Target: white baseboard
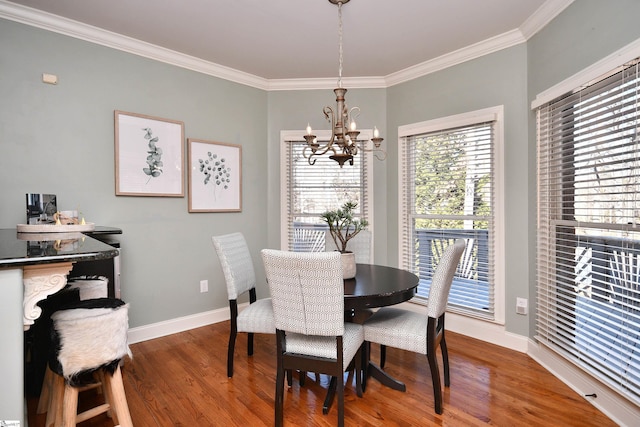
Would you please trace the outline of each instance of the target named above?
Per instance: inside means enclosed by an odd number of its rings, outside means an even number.
[[[595,393],[598,397],[585,397],[586,400],[620,426],[637,426],[640,419],[640,407],[629,401],[613,390],[584,372],[577,367],[546,347],[530,339],[528,355],[581,396],[591,395]]]
[[[173,319],[139,327],[130,328],[128,332],[129,343],[131,344],[165,336],[208,325],[228,320],[230,319],[229,307],[219,309],[205,312]],[[240,304],[238,308],[242,308],[243,304]]]

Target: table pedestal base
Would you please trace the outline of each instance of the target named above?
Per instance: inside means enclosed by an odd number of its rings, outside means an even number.
[[[378,366],[378,365],[372,362],[369,362],[367,369],[366,377],[371,376],[377,380],[384,385],[398,391],[406,392],[406,388],[405,384],[399,381],[392,377]]]

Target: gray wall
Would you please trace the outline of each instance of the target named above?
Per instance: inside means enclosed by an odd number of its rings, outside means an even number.
[[[240,230],[246,234],[254,259],[258,260],[259,250],[267,245],[267,217],[263,215],[267,202],[266,174],[267,96],[266,92],[5,20],[0,20],[0,179],[1,184],[0,228],[12,228],[25,221],[25,193],[37,192],[58,194],[59,209],[80,209],[89,222],[122,228],[122,297],[131,303],[130,326],[135,327],[227,306],[226,290],[210,236]],[[243,209],[241,213],[188,213],[185,141],[185,198],[115,196],[114,171],[114,113],[115,109],[184,121],[185,136],[243,145]],[[60,80],[57,87],[41,83],[42,72],[56,74]],[[200,279],[209,279],[210,293],[199,294]],[[266,286],[261,286],[259,295],[267,295]]]
[[[303,129],[308,121],[316,129],[326,128],[321,108],[334,102],[331,90],[266,92],[4,20],[0,20],[0,196],[0,228],[11,228],[24,221],[24,193],[47,192],[58,194],[61,208],[80,208],[89,221],[122,228],[123,297],[132,303],[131,327],[140,326],[226,306],[226,292],[209,236],[237,230],[245,231],[257,270],[260,296],[267,295],[258,250],[280,245],[280,163],[279,154],[280,130]],[[397,126],[504,104],[505,108],[506,218],[506,327],[511,333],[534,336],[534,314],[525,317],[514,315],[515,297],[527,295],[534,310],[535,281],[535,121],[529,106],[535,95],[639,37],[640,28],[635,21],[640,14],[640,2],[633,0],[577,0],[529,42],[386,89],[348,90],[348,103],[362,107],[362,127],[380,127],[389,155],[385,162],[374,162],[376,262],[396,266],[398,249],[397,212]],[[188,214],[186,198],[138,197],[114,196],[113,113],[116,109],[185,121],[185,136],[243,145],[243,212]],[[41,73],[56,73],[61,81],[56,87],[41,83]],[[201,296],[198,284],[201,279],[210,280],[210,292]]]

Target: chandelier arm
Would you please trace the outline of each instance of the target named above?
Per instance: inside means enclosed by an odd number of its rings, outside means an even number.
[[[374,155],[379,161],[383,161],[386,159],[387,155],[387,154],[385,151],[381,150],[373,150],[374,154]],[[377,153],[382,153],[383,155],[381,156]]]

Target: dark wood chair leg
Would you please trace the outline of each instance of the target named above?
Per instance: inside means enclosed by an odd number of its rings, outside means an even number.
[[[275,409],[275,426],[280,427],[283,425],[283,413],[284,379],[284,369],[279,362],[277,369],[276,384]]]
[[[248,356],[252,356],[254,351],[254,345],[253,347],[254,341],[254,333],[248,333]]]
[[[237,304],[235,300],[229,300],[230,310],[230,323],[231,323],[229,340],[228,347],[227,374],[229,378],[233,377],[233,371],[234,355],[235,345],[237,334],[237,316],[238,312],[237,308]]]
[[[251,356],[253,355],[253,351],[254,335],[253,333],[249,333],[248,336],[248,355]],[[249,291],[250,300],[250,304],[252,304],[257,301],[257,296],[255,288],[251,288]],[[237,317],[237,312],[236,315]]]
[[[380,348],[380,367],[383,368],[384,368],[386,361],[386,347],[385,345],[381,345]]]
[[[362,375],[362,369],[363,365],[362,361],[362,354],[367,343],[363,343],[355,356],[354,360],[355,362],[355,366],[354,373],[356,377],[356,388],[357,396],[361,398],[363,396]]]
[[[276,330],[276,335],[277,370],[276,379],[275,413],[275,427],[283,427],[283,415],[284,407],[283,409],[284,390],[285,372],[289,382],[291,377],[291,370],[289,369],[285,370],[283,356],[284,332]]]
[[[340,374],[337,378],[337,383],[338,405],[338,427],[344,427],[344,376]]]
[[[427,357],[431,373],[434,392],[434,402],[435,412],[441,415],[443,411],[442,406],[442,390],[440,376],[437,361],[436,352],[428,349]]]
[[[444,330],[441,341],[440,346],[442,353],[444,373],[444,384],[446,387],[450,387],[450,380],[449,367],[448,352],[446,343],[445,339]]]

